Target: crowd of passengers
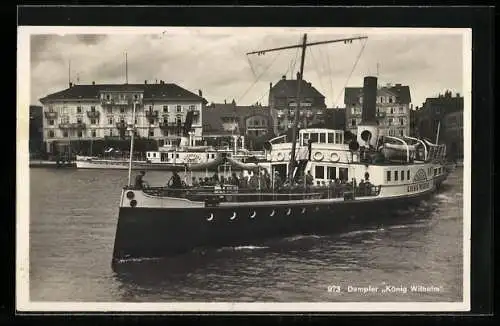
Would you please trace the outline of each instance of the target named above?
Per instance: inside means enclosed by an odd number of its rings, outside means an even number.
[[[224,189],[228,189],[235,188],[241,190],[255,191],[268,192],[266,191],[280,192],[299,191],[297,192],[310,191],[321,191],[328,190],[330,197],[339,197],[346,192],[351,192],[355,190],[356,195],[373,195],[373,186],[369,180],[369,175],[365,173],[365,179],[358,183],[354,180],[349,182],[344,179],[331,179],[314,185],[314,178],[309,170],[304,177],[295,178],[290,184],[289,180],[281,177],[278,171],[276,171],[273,179],[265,168],[262,173],[254,172],[250,171],[246,176],[241,172],[237,175],[234,171],[230,176],[224,177],[216,173],[210,177],[193,177],[190,184],[183,181],[177,172],[174,172],[168,181],[166,186],[172,189],[214,187],[220,187]],[[147,187],[147,183],[142,179],[146,172],[142,171],[136,178],[136,188],[142,188]]]

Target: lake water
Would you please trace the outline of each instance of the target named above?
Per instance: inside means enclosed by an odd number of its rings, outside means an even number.
[[[462,301],[463,249],[463,201],[462,169],[457,169],[451,174],[440,192],[430,200],[421,203],[419,207],[400,212],[391,224],[374,226],[329,236],[294,236],[248,246],[217,248],[203,252],[195,251],[173,258],[133,261],[122,264],[116,272],[110,269],[121,187],[127,183],[127,170],[30,169],[30,300],[35,301],[143,302],[244,301],[298,302],[381,301]],[[148,172],[146,179],[151,185],[164,185],[169,177],[169,172]],[[379,287],[377,292],[351,292],[355,287]],[[412,284],[433,288],[427,292],[410,291]],[[408,288],[406,294],[397,288]]]

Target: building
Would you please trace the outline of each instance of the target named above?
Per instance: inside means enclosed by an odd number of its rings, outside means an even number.
[[[299,73],[297,73],[297,79],[287,79],[284,75],[281,80],[273,86],[272,83],[270,84],[269,99],[269,106],[271,113],[271,118],[273,122],[273,128],[274,134],[278,135],[286,133],[288,129],[292,128],[295,118],[295,109],[297,105],[297,92]],[[298,127],[304,128],[325,122],[325,109],[326,111],[325,97],[315,88],[310,83],[305,80],[301,80],[301,97]]]
[[[218,146],[222,140],[228,142],[231,138],[242,136],[243,144],[250,149],[260,149],[264,142],[273,137],[273,130],[269,107],[266,107],[259,104],[250,106],[238,106],[234,100],[230,103],[212,103],[204,108],[203,137],[206,140],[211,138],[219,140]]]
[[[400,84],[391,85],[387,84],[386,86],[378,87],[376,105],[376,114],[380,129],[381,135],[394,136],[405,136],[410,134],[410,120],[411,98],[409,86],[404,86]],[[361,122],[361,118],[363,91],[363,87],[347,87],[345,91],[344,101],[346,108],[345,112],[346,116],[346,129],[354,134],[357,132],[357,125]]]
[[[447,91],[443,94],[440,94],[436,97],[428,98],[416,112],[416,133],[421,137],[427,138],[433,141],[435,141],[439,124],[441,123],[441,128],[444,127],[444,117],[448,114],[459,111],[463,111],[464,104],[462,96],[457,92],[453,97],[451,91]]]
[[[463,159],[464,151],[464,142],[463,119],[463,110],[457,110],[457,111],[449,113],[444,116],[444,127],[443,140],[446,145],[447,151],[447,157],[452,160],[459,159]]]
[[[328,108],[325,112],[325,121],[324,128],[327,128],[339,130],[345,130],[346,126],[345,119],[346,117],[345,108]]]
[[[41,155],[44,149],[43,140],[43,107],[41,106],[30,105],[29,110],[29,148],[30,156]]]
[[[415,111],[416,115],[416,129],[415,131],[418,136],[426,138],[434,142],[437,141],[442,144],[446,144],[447,150],[447,156],[452,159],[463,157],[463,119],[464,101],[463,97],[457,92],[454,97],[451,91],[447,91],[443,94],[439,94],[437,97],[427,98],[423,105]]]
[[[74,85],[70,83],[68,88],[62,91],[48,95],[40,100],[43,105],[44,118],[43,123],[43,136],[47,151],[51,153],[71,148],[71,141],[79,143],[81,151],[88,152],[93,141],[100,140],[110,141],[117,140],[123,140],[128,138],[127,127],[135,122],[136,127],[136,135],[139,141],[143,139],[155,141],[161,146],[166,137],[179,135],[188,110],[195,111],[190,136],[191,142],[201,142],[202,132],[202,108],[206,103],[200,90],[197,95],[175,84],[161,82],[150,85],[146,80],[143,84],[106,84]],[[135,121],[131,121],[134,104],[136,109]]]

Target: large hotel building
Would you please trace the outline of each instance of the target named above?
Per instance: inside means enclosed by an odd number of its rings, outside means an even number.
[[[399,84],[391,85],[389,84],[378,88],[377,93],[376,111],[377,120],[383,135],[392,136],[410,136],[410,121],[411,99],[409,86]],[[361,87],[345,87],[345,93],[344,102],[346,110],[346,129],[356,134],[357,126],[361,121],[363,90]]]
[[[103,139],[124,139],[129,136],[128,127],[135,123],[137,138],[156,140],[161,146],[165,137],[178,136],[185,121],[186,113],[190,110],[194,111],[194,116],[189,136],[191,146],[202,141],[202,109],[207,102],[202,96],[201,90],[197,95],[175,84],[161,82],[152,84],[145,81],[144,84],[102,84],[78,85],[69,84],[69,88],[49,95],[39,100],[43,105],[43,138],[48,153],[54,153],[54,144],[65,145],[72,141],[87,141]],[[136,109],[135,121],[132,120],[134,104]]]

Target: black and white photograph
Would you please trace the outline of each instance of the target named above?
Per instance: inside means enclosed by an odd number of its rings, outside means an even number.
[[[227,27],[121,27],[19,26],[18,31],[16,262],[16,303],[18,311],[217,311],[221,312],[310,311],[466,311],[470,308],[471,138],[471,29],[451,28]]]

